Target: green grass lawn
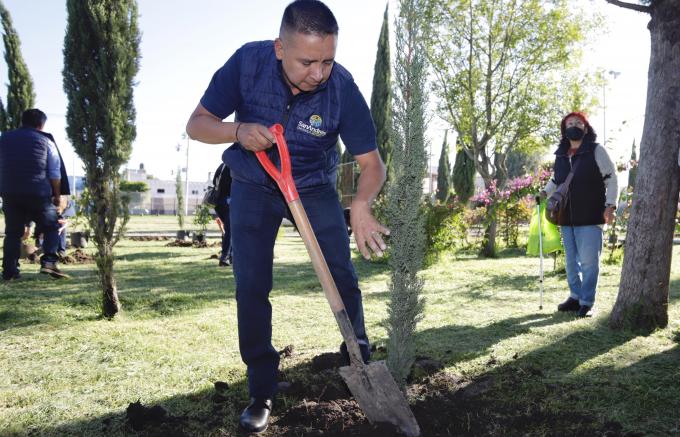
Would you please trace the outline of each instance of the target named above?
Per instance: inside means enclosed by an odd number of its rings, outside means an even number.
[[[127,231],[134,232],[147,232],[152,231],[156,232],[160,231],[167,232],[174,232],[179,230],[177,216],[171,215],[147,215],[145,216],[135,215],[131,217],[127,227]],[[194,215],[185,217],[185,229],[192,230],[198,230],[198,226],[194,224]],[[208,231],[218,231],[219,229],[214,220],[208,225]]]
[[[127,226],[127,231],[134,232],[176,232],[179,228],[177,217],[173,215],[132,215]],[[198,226],[193,224],[194,216],[187,216],[185,219],[185,229],[190,230],[198,230]],[[217,231],[219,230],[215,222],[212,220],[208,227],[208,231]],[[4,215],[0,213],[0,231],[4,232]]]
[[[98,319],[99,294],[94,264],[62,266],[74,278],[61,281],[37,274],[38,265],[22,265],[22,281],[0,284],[0,435],[121,435],[134,433],[124,417],[127,404],[139,400],[146,405],[162,405],[171,415],[183,418],[183,435],[237,435],[236,422],[247,396],[244,368],[238,350],[234,280],[231,269],[217,268],[216,247],[201,249],[167,247],[164,241],[143,242],[124,240],[117,247],[116,277],[124,311],[113,321]],[[597,301],[597,317],[577,321],[570,315],[554,313],[556,305],[567,296],[565,277],[551,273],[546,276],[544,310],[538,310],[537,259],[523,256],[520,251],[505,250],[498,259],[480,259],[472,255],[446,256],[424,271],[426,311],[417,333],[417,353],[443,362],[445,371],[470,381],[493,380],[490,388],[480,395],[491,414],[507,408],[590,416],[598,423],[619,422],[624,430],[654,435],[680,434],[680,304],[680,263],[676,247],[671,282],[670,327],[647,336],[609,330],[605,324],[618,288],[620,267],[603,265]],[[288,228],[280,236],[276,250],[274,288],[271,297],[274,314],[274,346],[295,345],[295,354],[281,361],[284,372],[303,372],[312,357],[336,350],[341,338],[299,238]],[[384,357],[385,329],[388,271],[386,263],[369,263],[355,257],[363,293],[368,333],[378,348],[377,358]],[[561,435],[548,423],[528,429],[499,428],[496,435]],[[215,381],[229,383],[226,399],[215,401]],[[470,411],[447,411],[454,421],[470,420]],[[295,401],[284,396],[279,403],[279,410]]]

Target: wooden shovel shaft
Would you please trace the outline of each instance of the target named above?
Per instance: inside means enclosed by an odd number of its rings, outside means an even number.
[[[300,200],[296,199],[287,203],[290,209],[298,229],[310,256],[315,271],[339,326],[342,335],[348,349],[352,365],[363,366],[363,361],[357,339],[343,302],[341,298],[319,245],[305,211]]]
[[[371,423],[388,422],[397,426],[409,437],[418,437],[421,432],[404,396],[398,388],[387,367],[383,361],[373,363],[366,365],[363,361],[357,339],[350,320],[305,211],[299,198],[291,172],[291,164],[282,126],[278,124],[269,128],[274,135],[281,159],[281,170],[279,171],[271,162],[264,151],[257,152],[256,156],[267,172],[276,182],[285,197],[310,256],[314,268],[340,329],[350,356],[351,366],[341,367],[339,371],[362,409]]]

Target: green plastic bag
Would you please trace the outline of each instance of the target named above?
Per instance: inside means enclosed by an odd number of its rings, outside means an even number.
[[[563,249],[560,232],[557,225],[550,223],[545,216],[545,200],[540,205],[543,256]],[[538,209],[534,207],[530,223],[527,250],[527,255],[532,256],[539,256],[539,250]]]

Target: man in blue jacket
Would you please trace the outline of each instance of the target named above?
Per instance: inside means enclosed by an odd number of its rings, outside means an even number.
[[[22,128],[3,133],[0,139],[0,195],[3,199],[3,209],[5,216],[5,237],[3,251],[3,280],[19,279],[20,275],[18,262],[20,254],[21,240],[26,222],[35,221],[44,234],[43,251],[40,272],[59,278],[67,277],[57,266],[58,231],[59,227],[57,209],[62,191],[62,167],[59,153],[51,136],[42,131],[47,118],[43,112],[37,109],[29,109],[22,114]]]
[[[192,138],[210,144],[235,143],[223,153],[223,160],[230,169],[233,180],[230,205],[240,351],[246,365],[251,402],[241,415],[240,426],[248,432],[263,432],[267,426],[277,385],[278,353],[271,343],[271,307],[268,297],[272,287],[273,248],[278,229],[284,217],[290,217],[285,200],[275,184],[258,163],[254,152],[271,148],[275,139],[267,128],[276,123],[282,123],[291,155],[293,176],[302,201],[356,333],[365,361],[369,358],[369,342],[365,331],[361,293],[351,259],[347,229],[335,187],[338,160],[336,145],[339,135],[362,169],[357,191],[351,207],[351,223],[358,249],[367,260],[373,252],[380,257],[386,248],[382,237],[390,232],[373,217],[370,207],[385,181],[385,169],[377,150],[374,127],[367,104],[349,72],[335,61],[338,27],[335,17],[325,4],[316,0],[297,0],[287,6],[283,15],[279,36],[275,41],[252,42],[244,45],[215,73],[199,104],[189,119],[186,130]],[[279,161],[277,150],[267,152],[275,164]],[[235,112],[235,122],[222,121]]]
[[[219,223],[222,233],[222,242],[218,265],[221,267],[231,266],[233,260],[231,244],[231,230],[229,208],[232,181],[229,168],[222,162],[218,168],[217,168],[213,177],[213,185],[218,193],[218,200],[214,207],[215,212],[219,219]]]

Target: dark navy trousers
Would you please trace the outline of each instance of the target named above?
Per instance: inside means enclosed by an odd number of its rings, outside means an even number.
[[[240,354],[247,368],[250,397],[272,398],[276,392],[279,355],[271,343],[272,331],[272,308],[268,298],[272,287],[273,254],[275,241],[282,219],[291,217],[285,201],[279,189],[271,189],[234,180],[232,185],[230,210],[232,233],[233,267],[235,277]],[[365,328],[361,292],[358,286],[358,279],[351,260],[348,234],[341,206],[334,186],[325,186],[312,192],[301,192],[300,197],[344,304],[360,344],[364,358],[368,359],[369,344]],[[326,316],[332,317],[330,310]]]
[[[41,263],[50,262],[56,262],[58,258],[57,253],[59,241],[58,231],[59,225],[57,221],[57,208],[53,205],[50,197],[21,196],[3,196],[3,209],[5,216],[5,237],[3,249],[3,277],[7,279],[19,273],[19,266],[18,261],[20,256],[21,238],[24,233],[26,224],[30,221],[36,222],[36,228],[40,228],[44,234],[43,247],[44,253],[41,259]]]

